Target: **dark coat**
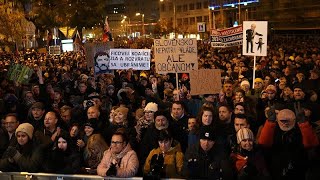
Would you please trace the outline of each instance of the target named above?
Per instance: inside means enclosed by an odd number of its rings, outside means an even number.
[[[221,147],[216,144],[207,152],[203,151],[199,144],[194,145],[188,148],[185,154],[184,169],[184,173],[188,179],[211,179],[218,180],[216,179],[231,180],[234,178],[234,175],[231,162],[222,147]]]
[[[45,149],[44,145],[38,145],[32,141],[29,141],[26,145],[22,146],[19,145],[19,144],[15,147],[9,147],[4,154],[1,160],[0,161],[0,171],[13,172],[38,172],[42,171],[42,164],[44,159],[44,155]],[[11,162],[9,159],[12,155],[12,150],[17,150],[22,156],[16,161]]]

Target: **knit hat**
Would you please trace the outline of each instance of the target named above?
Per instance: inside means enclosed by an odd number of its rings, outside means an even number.
[[[247,139],[249,139],[254,140],[254,136],[252,132],[249,128],[240,128],[242,129],[238,130],[237,135],[237,142],[239,145],[241,141]]]
[[[31,109],[38,108],[38,109],[42,109],[43,111],[44,107],[44,104],[41,102],[37,102],[33,103],[33,105],[31,107]]]
[[[298,83],[294,85],[293,90],[297,88],[302,89],[300,90],[304,91],[304,88],[302,84],[300,83]]]
[[[216,138],[215,134],[212,127],[210,126],[203,126],[201,127],[199,133],[200,131],[200,139],[205,139],[214,141]]]
[[[265,91],[267,92],[271,91],[275,93],[276,91],[277,93],[277,90],[275,86],[273,85],[269,85],[267,86]]]
[[[149,102],[146,106],[144,110],[145,111],[150,111],[154,112],[158,111],[158,105],[157,104],[153,102]]]
[[[94,118],[89,118],[91,119],[88,119],[84,125],[84,126],[88,126],[94,129],[98,128],[97,127],[97,123],[98,119]]]
[[[241,86],[246,85],[250,86],[250,84],[248,80],[243,80],[240,85]]]
[[[15,132],[16,137],[18,132],[23,132],[27,134],[30,139],[32,139],[33,135],[34,127],[29,123],[23,123],[19,125]]]
[[[263,80],[261,78],[257,78],[253,81],[256,82],[263,83]]]
[[[121,112],[124,116],[126,120],[127,118],[127,114],[128,116],[129,109],[125,107],[120,107],[116,109],[115,112],[116,113]]]

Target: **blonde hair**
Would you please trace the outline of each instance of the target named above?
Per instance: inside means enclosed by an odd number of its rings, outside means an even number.
[[[99,161],[100,162],[102,160],[105,149],[106,151],[109,148],[104,139],[100,134],[92,134],[88,139],[87,144],[85,150],[85,159],[89,159],[93,155],[90,149],[94,149],[98,152],[97,154],[97,158]]]

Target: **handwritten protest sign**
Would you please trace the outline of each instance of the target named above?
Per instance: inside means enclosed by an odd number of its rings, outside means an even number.
[[[150,60],[151,56],[150,53],[150,49],[110,49],[110,58],[109,69],[129,69],[131,68],[135,70],[150,70]]]
[[[220,92],[222,86],[221,81],[221,73],[220,69],[202,69],[198,70],[190,71],[189,76],[190,74],[190,86],[191,90],[190,94],[193,95],[212,94],[216,94]]]
[[[196,39],[184,38],[186,39],[155,39],[154,44],[155,62],[156,72],[160,74],[165,73],[187,73],[192,70],[198,70],[197,49],[197,43]]]

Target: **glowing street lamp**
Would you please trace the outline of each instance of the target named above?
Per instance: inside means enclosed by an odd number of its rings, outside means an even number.
[[[138,13],[136,13],[136,16],[140,16],[141,14],[142,20],[142,35],[145,36],[145,31],[144,18],[144,14]]]

